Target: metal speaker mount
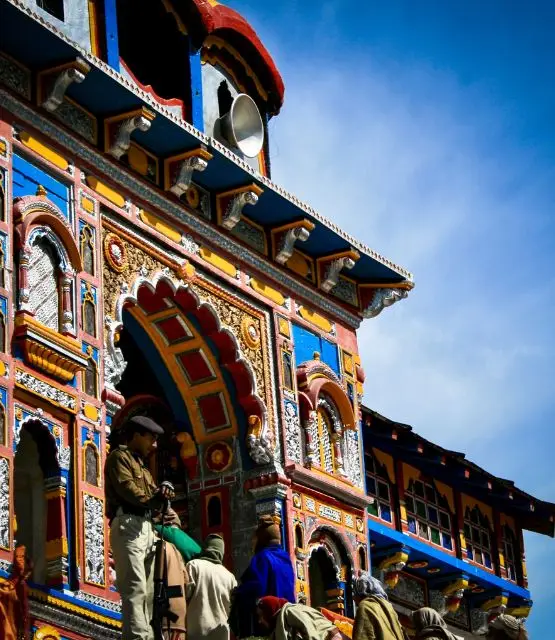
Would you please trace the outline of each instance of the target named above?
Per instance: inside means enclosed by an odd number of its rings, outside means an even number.
[[[260,152],[262,148],[264,140],[264,128],[262,119],[256,104],[252,98],[245,94],[239,94],[234,98],[230,111],[223,116],[218,120],[221,133],[227,142],[238,149],[245,156],[251,158],[256,157]]]

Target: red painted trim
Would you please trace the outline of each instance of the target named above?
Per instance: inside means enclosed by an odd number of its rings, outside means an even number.
[[[219,30],[229,30],[236,33],[246,40],[257,52],[273,86],[273,91],[276,95],[275,113],[279,112],[283,102],[285,90],[283,80],[272,58],[254,30],[246,20],[239,13],[228,7],[220,4],[213,6],[206,0],[193,0],[201,19],[207,36]]]

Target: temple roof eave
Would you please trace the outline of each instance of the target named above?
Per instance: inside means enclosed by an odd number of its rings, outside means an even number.
[[[384,299],[365,313],[364,308],[355,311],[359,317],[374,317],[384,308],[405,297],[414,285],[412,274],[352,237],[298,198],[256,171],[223,144],[206,135],[178,116],[126,77],[64,36],[27,7],[23,9],[16,0],[7,0],[4,23],[0,26],[0,39],[5,52],[31,68],[46,68],[81,57],[92,67],[83,83],[70,85],[67,95],[98,118],[99,122],[110,115],[145,107],[157,114],[148,132],[134,134],[137,143],[160,158],[201,147],[208,149],[213,157],[205,171],[199,174],[198,185],[216,193],[254,182],[263,191],[255,208],[251,206],[247,216],[255,223],[270,229],[305,219],[314,224],[314,229],[301,248],[315,260],[347,252],[356,252],[360,255],[347,275],[359,284],[379,288],[384,292]],[[41,42],[41,46],[30,48],[23,44],[29,41]],[[342,301],[327,294],[335,303],[347,307]]]

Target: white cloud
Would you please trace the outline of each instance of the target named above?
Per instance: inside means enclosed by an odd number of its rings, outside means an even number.
[[[555,240],[553,170],[540,167],[531,151],[517,146],[502,108],[491,105],[482,87],[459,87],[452,79],[425,68],[377,69],[371,61],[358,56],[356,63],[326,59],[309,66],[285,60],[281,67],[287,86],[286,107],[271,127],[274,178],[360,240],[414,272],[417,286],[408,299],[383,312],[379,318],[364,323],[359,333],[359,344],[367,376],[365,402],[391,418],[413,425],[416,431],[444,446],[467,452],[467,457],[544,499],[554,498],[544,480],[551,475],[552,460],[548,450],[555,451],[555,349],[552,329],[555,324],[555,279],[553,275]],[[546,545],[553,541],[530,535],[528,557],[537,600],[549,607],[541,594],[549,592],[553,567],[547,572]]]

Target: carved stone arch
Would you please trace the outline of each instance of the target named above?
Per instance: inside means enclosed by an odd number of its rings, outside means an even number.
[[[149,278],[138,276],[129,290],[126,286],[115,303],[113,318],[106,317],[106,383],[113,388],[121,379],[125,366],[123,355],[117,346],[117,336],[123,326],[123,313],[126,308],[148,304],[149,298],[156,296],[169,300],[185,313],[193,316],[198,323],[203,337],[209,339],[218,348],[220,364],[231,374],[239,402],[249,420],[250,427],[247,443],[251,457],[259,464],[269,463],[273,454],[273,444],[270,439],[266,404],[258,394],[256,378],[250,362],[243,356],[238,340],[234,333],[221,322],[217,311],[210,301],[203,299],[191,284],[175,280],[165,271],[158,271]]]

